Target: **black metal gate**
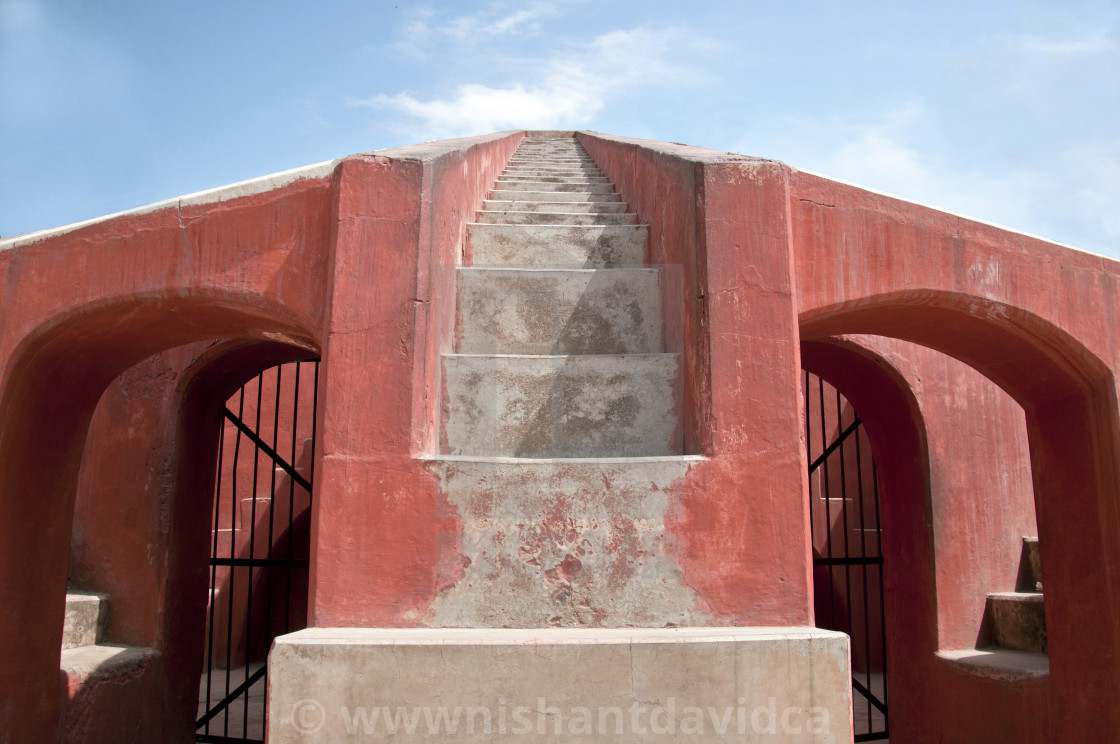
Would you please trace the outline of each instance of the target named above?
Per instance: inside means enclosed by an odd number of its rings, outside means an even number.
[[[856,742],[888,739],[885,615],[882,542],[877,473],[862,422],[851,405],[833,386],[807,371],[804,375],[806,435],[809,459],[811,518],[813,547],[815,609],[818,626],[847,633],[851,639],[854,728]]]
[[[215,489],[206,651],[196,729],[197,742],[263,742],[266,717],[267,653],[275,636],[306,627],[307,593],[318,361],[291,362],[265,370],[235,393],[226,403],[220,441]]]

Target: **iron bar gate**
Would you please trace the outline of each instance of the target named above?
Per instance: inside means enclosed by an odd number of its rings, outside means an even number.
[[[313,476],[318,360],[283,364],[264,371],[227,400],[220,439],[214,505],[206,652],[196,729],[196,742],[264,742],[267,654],[274,637],[306,626],[310,530],[310,510]]]
[[[858,415],[838,390],[814,374],[804,372],[806,437],[809,461],[811,521],[813,548],[815,609],[818,626],[844,632],[851,637],[853,704],[855,742],[882,740],[888,738],[885,615],[882,541],[877,474],[869,443]]]

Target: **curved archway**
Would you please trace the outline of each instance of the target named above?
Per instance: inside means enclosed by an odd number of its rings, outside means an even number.
[[[891,688],[906,690],[905,696],[891,695],[891,731],[902,734],[912,727],[911,720],[922,720],[922,714],[914,709],[929,697],[928,680],[916,672],[920,667],[909,662],[915,655],[934,655],[937,650],[936,602],[930,513],[929,468],[925,427],[916,397],[905,379],[883,357],[851,341],[835,338],[801,342],[802,367],[838,388],[860,414],[874,453],[878,473],[883,529],[884,576],[888,673]]]
[[[897,338],[927,346],[961,360],[995,382],[1020,403],[1026,415],[1040,541],[1044,546],[1043,573],[1056,579],[1048,581],[1046,610],[1055,719],[1074,740],[1090,740],[1095,732],[1120,728],[1120,715],[1105,692],[1120,683],[1120,602],[1114,578],[1120,570],[1120,441],[1115,384],[1111,369],[1077,339],[1031,312],[981,297],[951,292],[911,291],[869,297],[804,312],[801,317],[801,338],[813,340],[846,333],[864,333]]]
[[[17,737],[33,738],[43,731],[56,729],[59,714],[58,661],[67,573],[67,559],[77,480],[86,433],[95,405],[106,386],[127,368],[159,351],[192,342],[225,337],[274,342],[278,340],[303,348],[317,348],[314,331],[280,305],[263,303],[254,295],[252,306],[226,293],[170,299],[138,296],[107,300],[62,318],[50,318],[16,345],[6,367],[0,407],[0,470],[6,477],[0,488],[0,507],[6,514],[0,525],[0,588],[9,599],[0,611],[0,625],[21,630],[0,640],[0,655],[7,661],[0,669],[0,688],[15,692],[0,702],[0,727]],[[168,609],[177,598],[168,597]]]

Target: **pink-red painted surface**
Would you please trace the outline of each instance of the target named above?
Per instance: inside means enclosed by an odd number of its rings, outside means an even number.
[[[680,347],[683,353],[682,422],[687,452],[707,457],[672,487],[662,547],[697,598],[698,612],[719,625],[796,625],[814,622],[801,365],[836,385],[864,417],[883,487],[892,688],[892,720],[906,741],[1105,741],[1120,733],[1120,709],[1112,699],[1120,684],[1120,453],[1115,380],[1120,344],[1115,326],[1117,263],[795,171],[777,162],[581,132],[580,141],[650,228],[650,262],[679,266]],[[454,326],[453,266],[462,262],[463,227],[525,133],[515,132],[351,157],[263,189],[190,200],[65,231],[0,242],[0,564],[0,742],[48,741],[64,736],[58,662],[66,578],[112,593],[111,639],[152,647],[162,654],[155,684],[170,740],[188,741],[200,658],[219,402],[259,369],[311,352],[322,356],[308,620],[316,626],[418,626],[439,591],[456,583],[463,569],[460,518],[419,455],[438,451],[441,389],[439,354],[449,349]],[[1031,496],[1037,511],[1050,641],[1050,677],[1036,682],[993,681],[950,667],[935,654],[975,643],[983,597],[1011,571],[1009,546],[1032,520]],[[117,698],[93,695],[84,709],[111,728]]]

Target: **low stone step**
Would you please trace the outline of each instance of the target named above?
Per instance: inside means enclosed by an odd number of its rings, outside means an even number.
[[[1043,594],[1035,592],[999,592],[988,595],[987,605],[994,643],[1003,648],[1039,653],[1045,653],[1047,649],[1047,637]]]
[[[502,175],[497,180],[498,188],[505,188],[500,184],[509,183],[519,183],[523,182],[536,183],[579,184],[605,184],[610,183],[606,177],[598,176],[563,176],[541,175],[526,176],[516,175]]]
[[[546,167],[538,165],[531,166],[510,166],[505,169],[503,175],[530,175],[534,174],[551,175],[571,175],[575,176],[590,175],[602,175],[602,173],[597,167],[593,166]]]
[[[1016,590],[1024,592],[1039,592],[1043,590],[1040,555],[1039,551],[1038,538],[1024,535],[1021,554],[1019,574],[1017,579]]]
[[[495,186],[496,191],[564,192],[578,192],[594,194],[614,194],[614,185],[605,181],[595,183],[577,182],[531,181],[511,179],[498,179]]]
[[[499,201],[535,201],[558,202],[564,201],[577,202],[610,202],[620,200],[617,193],[595,193],[584,191],[576,192],[554,191],[533,191],[510,189],[497,189],[490,192],[489,199]]]
[[[107,595],[92,593],[68,592],[66,596],[66,606],[61,650],[68,650],[96,644],[104,637],[107,626],[109,608]]]
[[[646,225],[606,225],[584,226],[552,225],[516,225],[468,223],[468,235],[473,254],[473,264],[477,266],[542,266],[566,268],[608,268],[644,265],[647,230]]]
[[[512,166],[553,167],[596,166],[595,162],[588,158],[570,157],[513,157],[506,164]]]
[[[93,741],[116,742],[159,742],[169,740],[164,717],[144,713],[162,710],[167,704],[166,668],[160,653],[152,648],[112,644],[99,644],[64,650],[60,657],[61,692],[63,703],[57,738],[44,735],[42,741],[87,742]]]
[[[377,723],[377,741],[438,741],[471,744],[518,741],[535,742],[792,742],[821,744],[852,741],[849,639],[841,633],[813,628],[502,629],[364,628],[311,628],[277,638],[269,662],[268,741],[272,744],[353,741],[357,717],[346,715],[365,689],[374,689],[381,711],[421,711],[444,714],[454,710],[457,733],[424,736],[424,718],[416,736],[381,736],[381,723],[371,714],[368,731]],[[306,716],[316,724],[314,735],[292,722],[294,711],[315,710],[309,702],[330,713]],[[578,728],[594,730],[599,734],[570,734]],[[505,736],[506,726],[525,735]],[[782,731],[776,735],[733,732]]]
[[[681,454],[681,443],[675,407],[678,355],[672,354],[593,356],[452,355],[443,356],[448,401],[445,454],[524,457],[630,457]]]
[[[636,215],[632,213],[606,213],[584,212],[580,213],[564,212],[499,211],[498,211],[484,211],[479,213],[477,222],[491,224],[545,224],[568,225],[636,225]]]
[[[621,213],[626,211],[627,203],[615,201],[577,202],[540,201],[524,200],[484,200],[483,209],[487,211],[498,212],[518,211],[541,212],[562,212],[573,213],[577,212],[596,213]]]
[[[661,350],[659,270],[651,268],[602,269],[596,270],[513,269],[463,267],[458,270],[459,314],[459,352],[471,354],[606,354],[655,353]]]

